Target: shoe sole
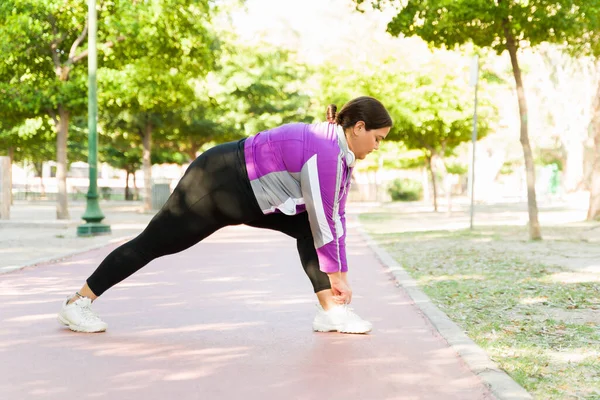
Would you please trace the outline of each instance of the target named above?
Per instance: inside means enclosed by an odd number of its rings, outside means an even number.
[[[70,324],[70,323],[59,314],[57,317],[59,323],[60,323],[65,326],[66,326],[71,330],[76,332],[89,333],[94,333],[105,332],[107,327],[94,330],[90,330],[89,328],[84,328],[77,325]]]
[[[367,330],[361,329],[347,329],[335,328],[337,327],[332,328],[329,326],[318,324],[313,324],[313,331],[320,332],[335,332],[353,334],[365,334],[371,331],[372,327]]]

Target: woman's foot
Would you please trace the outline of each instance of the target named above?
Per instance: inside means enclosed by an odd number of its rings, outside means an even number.
[[[102,332],[107,329],[107,324],[100,319],[97,314],[95,314],[91,308],[92,299],[85,297],[79,297],[69,304],[71,297],[70,295],[63,303],[61,309],[58,314],[58,321],[62,324],[68,326],[72,331],[89,333]]]
[[[317,305],[318,310],[313,323],[313,331],[326,332],[336,331],[342,333],[349,333],[362,334],[371,331],[372,327],[371,323],[363,319],[352,311],[353,310],[346,305],[337,305],[332,307],[325,311],[321,305]]]

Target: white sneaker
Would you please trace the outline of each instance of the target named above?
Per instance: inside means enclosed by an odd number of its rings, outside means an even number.
[[[337,331],[341,333],[353,333],[360,334],[370,332],[373,325],[356,314],[346,305],[341,305],[333,307],[326,311],[322,307],[321,305],[317,305],[318,310],[313,323],[313,331],[324,332]]]
[[[79,298],[71,304],[67,304],[69,300],[70,296],[69,296],[62,305],[62,307],[58,315],[58,321],[62,324],[68,326],[71,331],[92,333],[95,332],[104,332],[107,328],[107,324],[100,319],[93,311],[91,308],[91,299],[86,297]]]

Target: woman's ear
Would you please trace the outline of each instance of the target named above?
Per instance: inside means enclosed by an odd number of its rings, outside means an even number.
[[[354,125],[353,132],[356,136],[357,135],[363,131],[364,129],[365,131],[365,124],[363,121],[359,121]]]

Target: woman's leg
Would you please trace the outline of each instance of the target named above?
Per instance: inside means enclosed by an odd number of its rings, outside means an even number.
[[[262,214],[250,186],[245,165],[242,140],[236,143],[229,143],[218,146],[204,153],[192,163],[163,207],[139,236],[111,252],[102,262],[79,292],[65,301],[58,315],[58,321],[74,331],[85,332],[101,332],[107,330],[107,325],[91,309],[91,301],[119,282],[125,279],[156,258],[181,251],[190,247],[224,226],[243,223],[255,219]]]
[[[242,223],[261,214],[249,184],[243,159],[243,142],[233,142],[218,146],[204,153],[192,163],[165,204],[140,235],[116,249],[108,255],[96,270],[88,279],[80,294],[93,299],[102,294],[108,289],[131,275],[153,260],[162,256],[179,252],[194,245],[224,226]]]
[[[194,245],[225,225],[202,217],[201,212],[210,210],[213,206],[210,198],[204,198],[194,205],[194,210],[184,207],[180,208],[179,202],[173,199],[182,198],[176,191],[140,235],[117,248],[107,256],[88,279],[80,294],[94,299],[116,284],[130,276],[153,260],[162,256],[182,251]],[[93,296],[89,297],[89,292],[93,292]]]
[[[261,218],[245,223],[247,225],[259,228],[274,230],[287,234],[297,240],[297,247],[301,263],[306,274],[310,280],[321,306],[326,310],[336,305],[334,300],[328,275],[320,270],[319,263],[309,222],[307,213],[302,213],[292,216],[277,213],[262,216]]]
[[[335,302],[328,275],[320,270],[316,251],[307,213],[301,213],[294,216],[289,216],[282,214],[271,214],[245,224],[251,226],[275,230],[282,232],[296,239],[301,262],[306,273],[312,284],[322,309],[318,309],[312,325],[314,331],[326,332],[335,331],[345,333],[365,333],[371,331],[372,324],[358,316],[345,305],[341,305]]]

